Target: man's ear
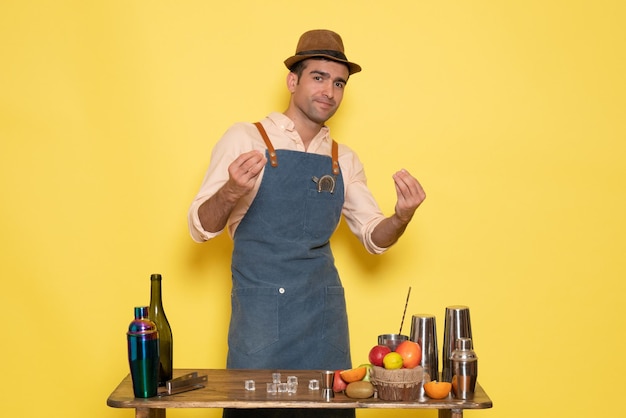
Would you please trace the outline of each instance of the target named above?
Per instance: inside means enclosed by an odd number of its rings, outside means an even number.
[[[296,87],[298,83],[298,75],[292,72],[289,72],[286,79],[287,87],[290,92],[290,93],[294,93]]]

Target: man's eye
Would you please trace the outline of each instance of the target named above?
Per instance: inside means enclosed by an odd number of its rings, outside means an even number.
[[[322,79],[322,77],[318,75],[319,76],[314,76],[314,80],[319,81],[323,80]]]
[[[345,84],[341,82],[336,82],[335,85],[337,88],[343,89],[345,86]]]

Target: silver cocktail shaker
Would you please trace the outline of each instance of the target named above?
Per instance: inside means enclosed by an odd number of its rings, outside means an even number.
[[[422,351],[422,356],[420,364],[428,375],[430,381],[439,380],[439,372],[438,349],[436,325],[436,319],[434,315],[428,314],[416,314],[412,316],[412,323],[411,327],[410,340],[418,343]]]
[[[472,347],[472,340],[469,338],[460,338],[456,340],[456,347],[451,356],[453,376],[452,379],[452,387],[457,399],[472,399],[474,394],[478,372],[478,359]]]
[[[472,338],[472,333],[469,307],[462,305],[454,305],[446,307],[445,318],[443,346],[441,358],[442,362],[442,381],[451,382],[453,373],[451,359],[452,352],[455,350],[456,342],[459,338]]]

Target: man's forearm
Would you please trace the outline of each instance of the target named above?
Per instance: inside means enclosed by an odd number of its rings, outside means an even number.
[[[198,209],[198,216],[201,224],[204,230],[210,232],[215,233],[221,231],[225,227],[229,217],[235,207],[238,200],[221,188],[216,194],[202,204]]]
[[[402,235],[408,226],[408,222],[403,222],[395,214],[381,221],[374,229],[372,233],[372,240],[375,245],[382,248],[387,248],[394,244]]]

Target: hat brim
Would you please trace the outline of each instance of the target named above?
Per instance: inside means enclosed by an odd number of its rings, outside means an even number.
[[[322,54],[313,54],[311,55],[295,55],[286,59],[284,63],[288,69],[292,69],[293,65],[301,61],[312,58],[324,58],[333,61],[337,62],[342,63],[348,66],[350,76],[351,75],[360,71],[363,69],[358,64],[345,60],[339,59],[330,55]]]

